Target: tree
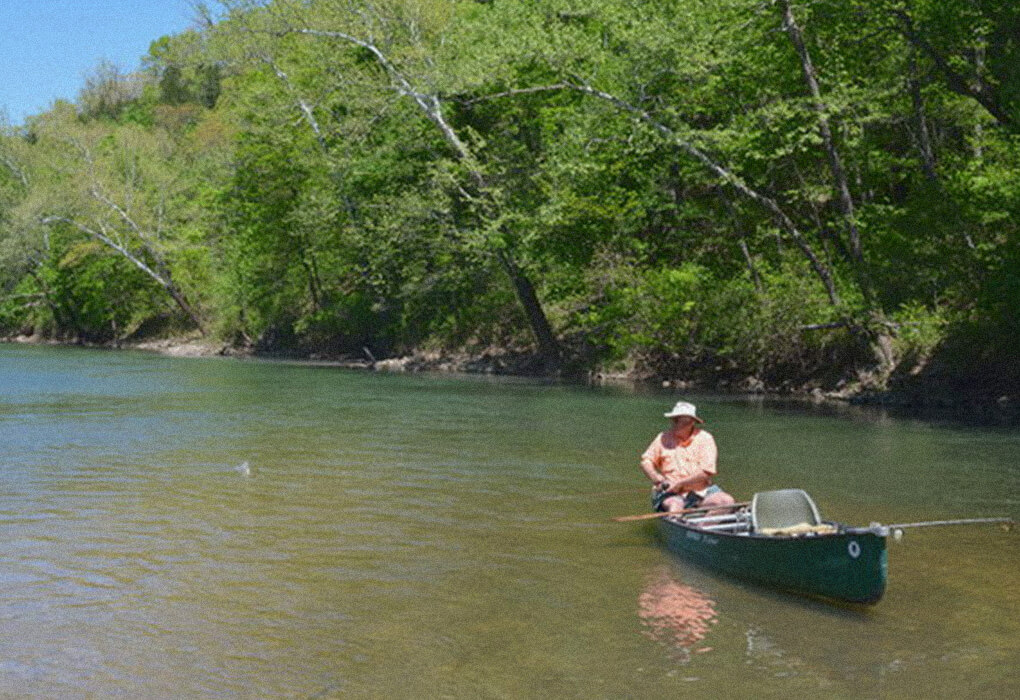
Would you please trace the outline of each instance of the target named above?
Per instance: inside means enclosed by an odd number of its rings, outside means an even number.
[[[512,235],[499,223],[504,214],[499,197],[492,187],[473,147],[458,132],[447,116],[441,94],[434,87],[442,74],[429,40],[437,43],[450,21],[450,15],[437,5],[429,3],[367,3],[319,2],[309,11],[303,4],[277,1],[262,7],[255,3],[238,4],[234,9],[248,12],[236,29],[269,37],[303,37],[321,42],[325,50],[318,53],[324,72],[340,75],[356,66],[366,58],[374,64],[375,70],[362,67],[359,73],[361,79],[374,80],[400,97],[409,100],[438,131],[467,177],[465,197],[479,217],[477,224],[481,237],[474,237],[499,263],[512,285],[545,361],[551,365],[559,363],[560,349],[530,277],[518,263]],[[307,125],[321,133],[308,105],[298,100]],[[286,74],[276,69],[276,74],[286,81]]]
[[[173,209],[182,197],[181,180],[173,166],[173,146],[166,134],[154,133],[137,126],[108,127],[98,123],[82,124],[58,111],[37,122],[33,128],[37,141],[33,148],[36,174],[33,196],[28,203],[41,225],[75,231],[93,240],[132,265],[156,283],[200,332],[204,332],[204,323],[197,309],[174,279],[169,257],[174,251],[173,230],[178,212]]]
[[[79,93],[78,102],[82,115],[88,118],[97,118],[116,119],[127,105],[138,98],[141,94],[143,79],[137,75],[123,74],[116,65],[108,61],[102,61],[86,76],[85,85]]]

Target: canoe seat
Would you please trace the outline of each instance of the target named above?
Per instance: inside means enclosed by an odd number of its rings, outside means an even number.
[[[821,517],[815,504],[807,493],[800,489],[786,489],[756,493],[752,499],[751,518],[754,531],[764,534],[771,534],[801,526],[812,528],[821,525]]]

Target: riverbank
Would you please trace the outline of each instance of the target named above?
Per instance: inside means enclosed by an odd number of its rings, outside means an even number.
[[[434,372],[531,377],[557,377],[591,384],[639,386],[686,392],[700,392],[787,399],[839,405],[875,406],[910,413],[941,415],[954,412],[982,420],[1020,420],[1020,397],[1007,391],[996,393],[970,391],[951,377],[896,377],[885,387],[877,385],[869,375],[843,380],[835,387],[822,387],[815,381],[790,378],[776,384],[763,381],[757,377],[708,372],[682,377],[665,377],[631,368],[608,371],[599,369],[570,373],[550,372],[534,353],[487,347],[473,352],[424,350],[396,357],[376,358],[367,349],[360,355],[317,353],[300,354],[258,352],[251,348],[222,343],[199,336],[186,336],[95,344],[48,339],[35,336],[0,337],[0,343],[88,347],[145,351],[180,358],[224,357],[289,362],[370,371],[404,373]]]
[[[229,356],[235,355],[228,346],[210,341],[200,337],[184,337],[157,339],[134,342],[125,341],[104,343],[76,342],[35,336],[19,335],[15,336],[0,337],[0,343],[69,347],[84,347],[110,349],[141,350],[176,357],[196,357]]]

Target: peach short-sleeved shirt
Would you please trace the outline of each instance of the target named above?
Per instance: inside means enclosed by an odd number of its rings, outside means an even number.
[[[661,432],[652,442],[643,454],[641,460],[643,466],[649,466],[664,476],[668,481],[673,482],[700,474],[705,474],[704,483],[697,483],[690,488],[691,491],[700,491],[711,485],[711,476],[716,474],[717,448],[714,439],[710,433],[701,429],[696,429],[686,445],[678,442],[672,431]]]

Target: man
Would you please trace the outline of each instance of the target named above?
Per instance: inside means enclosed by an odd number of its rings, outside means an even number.
[[[671,419],[671,428],[659,434],[652,442],[641,457],[641,468],[653,484],[652,503],[654,510],[676,512],[686,508],[731,505],[735,499],[711,482],[716,473],[717,449],[713,436],[700,426],[705,422],[697,416],[695,405],[681,400],[664,416]]]

